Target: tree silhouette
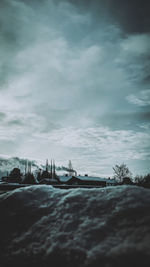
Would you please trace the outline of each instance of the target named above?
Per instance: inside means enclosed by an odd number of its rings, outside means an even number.
[[[119,165],[115,165],[115,167],[113,167],[114,173],[114,178],[119,182],[123,182],[123,179],[129,177],[127,178],[131,178],[132,174],[129,169],[126,165],[127,164],[122,163],[119,167]]]
[[[9,182],[16,183],[21,183],[22,181],[22,175],[19,168],[14,168],[10,173],[9,178]]]
[[[147,188],[150,188],[150,172],[149,174],[145,175],[142,181],[142,185]]]
[[[25,184],[37,184],[36,180],[33,174],[31,173],[29,173],[25,175],[25,178],[23,182]]]

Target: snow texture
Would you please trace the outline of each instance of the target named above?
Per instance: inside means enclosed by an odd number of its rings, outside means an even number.
[[[35,267],[39,266],[46,267],[50,266],[79,267],[131,267],[150,267],[150,190],[133,186],[122,186],[94,189],[73,189],[67,190],[55,189],[51,186],[40,185],[17,189],[0,195],[0,210],[1,214],[0,225],[0,259],[1,267],[19,266],[26,267]]]

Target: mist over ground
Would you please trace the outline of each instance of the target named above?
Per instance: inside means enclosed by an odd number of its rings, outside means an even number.
[[[77,189],[66,190],[54,189],[50,186],[29,186],[31,187],[22,188],[0,195],[0,212],[1,216],[0,223],[0,249],[1,267],[7,267],[18,266],[29,267],[42,266],[46,267],[50,266],[81,267],[119,267],[121,266],[148,267],[150,263],[150,216],[149,212],[150,208],[150,191],[145,189],[134,186],[126,186],[110,187],[98,189]]]

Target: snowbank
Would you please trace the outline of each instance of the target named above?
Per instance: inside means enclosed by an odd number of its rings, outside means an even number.
[[[99,266],[104,267],[137,266],[150,266],[150,190],[133,186],[125,186],[95,189],[76,189],[66,190],[54,189],[50,186],[41,185],[43,186],[33,186],[22,188],[0,195],[0,210],[1,214],[0,227],[0,261],[2,267],[19,266],[27,267],[44,266],[63,266],[68,267],[77,266],[95,267]]]

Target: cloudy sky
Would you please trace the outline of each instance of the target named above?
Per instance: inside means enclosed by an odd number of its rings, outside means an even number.
[[[58,165],[67,165],[70,158],[75,169],[82,173],[96,174],[103,176],[113,174],[112,167],[116,164],[126,163],[129,167],[133,174],[142,174],[150,172],[150,59],[150,7],[149,0],[96,0],[0,0],[0,152],[1,156],[16,156],[42,160],[46,158],[55,158]]]

